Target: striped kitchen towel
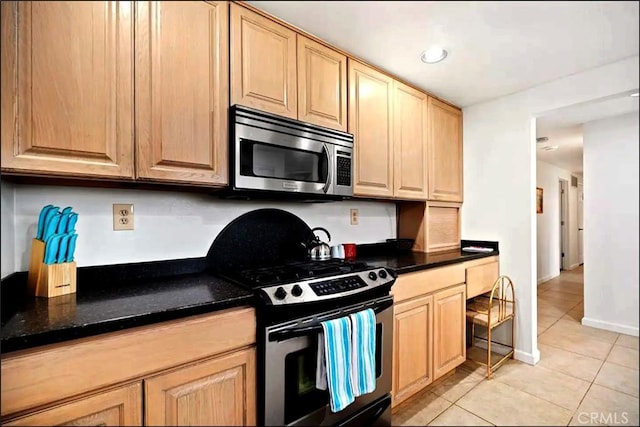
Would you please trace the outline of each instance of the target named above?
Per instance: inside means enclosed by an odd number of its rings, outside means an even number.
[[[352,350],[350,321],[348,317],[343,317],[321,322],[323,333],[319,334],[316,379],[316,388],[323,390],[328,388],[331,412],[339,412],[356,400],[352,389],[351,368],[351,360]]]
[[[375,312],[371,309],[367,309],[350,315],[352,331],[352,354],[351,375],[353,392],[356,397],[373,392],[376,386],[376,361],[375,357],[376,341],[376,323]]]

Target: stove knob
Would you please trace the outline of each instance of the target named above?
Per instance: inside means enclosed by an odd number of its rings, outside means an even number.
[[[291,290],[292,295],[296,297],[298,297],[303,294],[303,289],[298,285],[294,285]]]
[[[287,293],[284,288],[280,287],[278,287],[274,293],[275,298],[279,300],[283,300],[287,295]]]
[[[384,270],[380,270],[378,274],[380,278],[385,279],[387,276],[387,272]]]
[[[377,280],[377,274],[373,271],[369,273],[368,276],[371,280]]]

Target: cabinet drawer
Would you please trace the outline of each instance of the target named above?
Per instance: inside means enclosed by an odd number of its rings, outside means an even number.
[[[437,291],[448,287],[452,285],[464,283],[465,277],[465,272],[463,263],[454,265],[401,275],[394,284],[391,292],[394,296],[395,303],[426,294]]]
[[[491,262],[466,268],[467,298],[472,298],[478,295],[491,291],[493,284],[499,275],[499,265],[498,261]]]

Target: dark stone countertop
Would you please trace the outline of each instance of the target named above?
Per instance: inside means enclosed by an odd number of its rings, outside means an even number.
[[[444,266],[477,259],[499,255],[498,242],[473,241],[463,240],[461,247],[472,246],[470,245],[479,246],[490,247],[495,250],[491,252],[468,252],[460,250],[454,250],[428,254],[427,253],[407,251],[394,251],[389,249],[388,245],[384,244],[358,245],[357,252],[357,260],[372,265],[389,268],[399,274],[403,274],[427,269],[440,267]]]
[[[205,258],[81,268],[78,268],[77,293],[53,298],[35,298],[24,294],[27,276],[26,272],[16,273],[1,281],[2,322],[0,332],[0,348],[2,353],[94,335],[243,305],[253,305],[253,296],[251,292],[205,271]]]

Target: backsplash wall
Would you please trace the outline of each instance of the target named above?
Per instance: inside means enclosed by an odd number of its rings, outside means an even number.
[[[211,244],[219,232],[231,221],[243,213],[260,208],[277,208],[288,211],[298,216],[311,227],[322,226],[329,230],[332,236],[331,244],[348,242],[361,243],[379,242],[396,236],[396,215],[395,204],[391,202],[349,201],[319,203],[240,201],[223,200],[211,195],[180,192],[25,185],[15,184],[14,226],[15,266],[13,271],[28,271],[31,241],[35,235],[38,215],[43,206],[50,203],[61,207],[72,206],[79,215],[76,260],[80,266],[126,263],[205,256]],[[135,230],[131,231],[113,231],[112,203],[134,203]],[[350,225],[350,208],[359,209],[359,225]],[[4,232],[6,218],[3,204],[2,222]],[[3,254],[3,276],[6,268]]]

